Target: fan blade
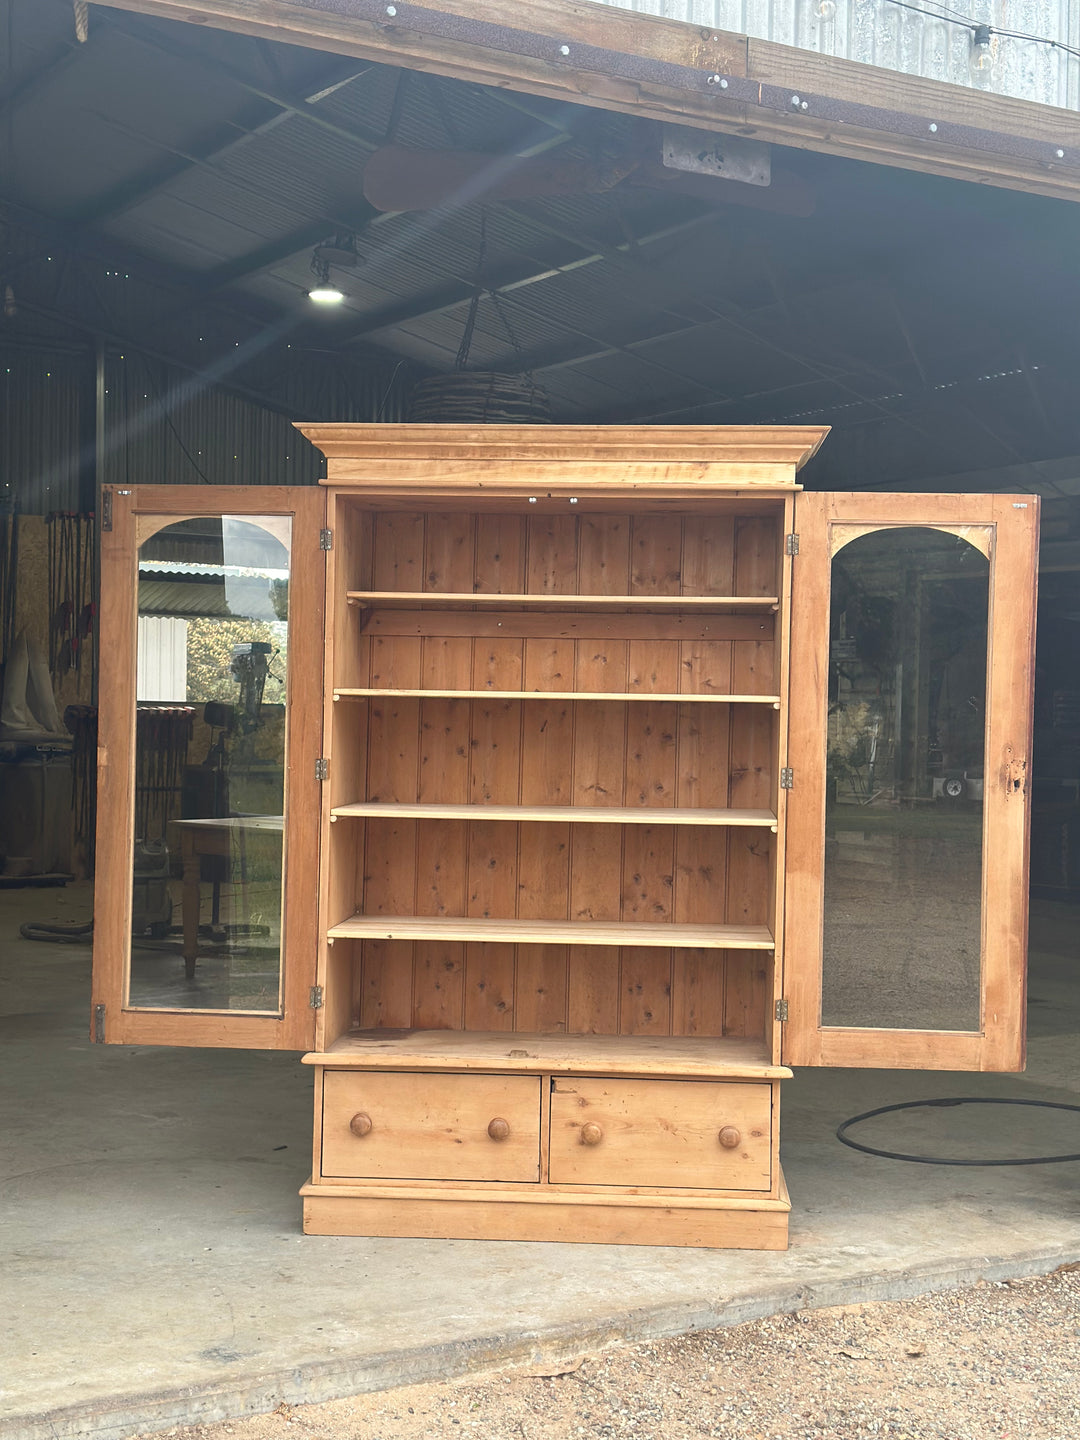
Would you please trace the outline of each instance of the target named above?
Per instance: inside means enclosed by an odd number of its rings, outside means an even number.
[[[545,155],[529,157],[461,151],[437,151],[388,145],[372,153],[363,171],[363,193],[368,202],[383,212],[399,212],[465,204],[482,199],[503,200],[595,192],[611,188],[634,170],[639,162],[633,156],[602,166],[588,161],[558,158]]]

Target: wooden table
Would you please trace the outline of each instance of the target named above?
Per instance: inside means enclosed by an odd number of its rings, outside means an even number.
[[[193,979],[197,960],[200,901],[201,856],[229,857],[234,837],[238,837],[241,845],[247,832],[283,832],[283,817],[250,815],[203,819],[175,820],[171,822],[180,832],[180,844],[183,872],[182,910],[183,924],[183,954],[187,980]]]

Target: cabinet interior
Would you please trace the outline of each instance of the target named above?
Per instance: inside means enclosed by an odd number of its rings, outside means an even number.
[[[777,764],[781,723],[780,626],[784,616],[783,500],[761,498],[750,511],[744,497],[683,513],[608,509],[567,513],[567,501],[505,500],[501,509],[375,509],[361,497],[332,491],[334,540],[328,627],[331,816],[325,834],[325,1051],[355,1043],[357,1033],[390,1030],[504,1033],[583,1037],[662,1037],[726,1041],[765,1064],[773,1055],[774,940],[778,913]],[[495,938],[465,940],[453,931],[461,918]]]

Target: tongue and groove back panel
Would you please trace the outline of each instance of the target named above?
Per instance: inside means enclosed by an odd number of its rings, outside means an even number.
[[[334,704],[335,754],[351,754],[349,779],[336,775],[336,801],[772,810],[777,713],[769,704],[504,698],[499,691],[768,696],[778,692],[774,614],[769,606],[631,611],[552,608],[440,606],[445,595],[772,597],[778,595],[782,511],[763,502],[761,514],[534,514],[372,511],[341,505],[348,538],[338,558],[348,590],[432,597],[372,608],[351,605],[338,649],[336,685],[345,688],[482,692],[479,698],[376,696]],[[352,913],[646,922],[657,925],[657,946],[618,948],[424,940],[337,941],[353,965],[351,1025],[393,1027],[660,1035],[764,1036],[773,960],[768,952],[697,950],[662,945],[667,923],[771,924],[774,837],[769,828],[394,818],[354,819],[334,824],[333,922]]]

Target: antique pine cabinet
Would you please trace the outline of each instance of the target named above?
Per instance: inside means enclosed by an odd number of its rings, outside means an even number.
[[[792,1064],[1010,1070],[1023,1067],[1027,816],[1038,501],[1026,496],[802,492],[797,474],[826,436],[822,428],[327,425],[299,427],[328,460],[322,487],[112,489],[103,505],[97,900],[92,1033],[99,1042],[300,1049],[316,1080],[312,1174],[302,1191],[307,1232],[785,1248],[790,1203],[780,1163],[780,1094]],[[161,708],[187,716],[187,750],[162,758]]]

